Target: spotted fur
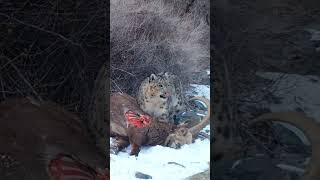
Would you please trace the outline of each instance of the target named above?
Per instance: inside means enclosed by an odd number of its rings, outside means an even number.
[[[162,72],[157,74],[152,74],[144,80],[141,84],[139,88],[137,100],[140,107],[143,111],[160,120],[161,121],[170,122],[174,122],[175,116],[179,113],[185,111],[186,107],[185,99],[183,95],[183,90],[182,85],[180,81],[177,76],[171,73],[166,72]]]

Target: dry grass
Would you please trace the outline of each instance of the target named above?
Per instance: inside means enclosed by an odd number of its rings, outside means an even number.
[[[111,0],[111,65],[112,91],[124,91],[134,95],[142,79],[151,74],[163,71],[170,71],[182,77],[187,81],[191,72],[199,71],[204,68],[209,68],[209,28],[207,16],[209,13],[209,0],[193,0],[189,1],[183,0],[152,0],[148,1],[138,0]]]
[[[106,29],[108,28],[107,23],[107,3],[98,0],[88,1],[81,0],[73,1],[12,1],[6,0],[1,2],[0,11],[0,101],[13,96],[32,96],[42,100],[51,100],[65,105],[67,109],[81,113],[86,111],[87,104],[92,92],[94,79],[100,67],[108,58]]]

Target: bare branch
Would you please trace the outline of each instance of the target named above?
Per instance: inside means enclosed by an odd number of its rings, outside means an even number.
[[[13,17],[10,17],[9,15],[2,13],[0,13],[0,16],[3,16],[18,23],[34,29],[50,34],[59,38],[70,43],[70,44],[81,47],[81,44],[77,43],[66,37],[58,33],[48,30],[45,29],[35,25],[25,22],[22,21]]]

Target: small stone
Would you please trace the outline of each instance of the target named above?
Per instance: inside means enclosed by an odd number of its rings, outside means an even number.
[[[187,178],[187,180],[209,180],[210,178],[210,169],[209,169],[205,171],[194,175]]]
[[[139,172],[136,172],[135,175],[136,178],[143,179],[152,179],[152,176]]]

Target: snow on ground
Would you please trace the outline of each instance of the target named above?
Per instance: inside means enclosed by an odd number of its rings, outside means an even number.
[[[126,148],[124,152],[120,152],[116,155],[110,154],[111,161],[110,164],[110,178],[114,180],[136,180],[135,175],[136,172],[140,172],[152,176],[152,180],[181,180],[193,175],[204,171],[209,168],[210,156],[210,141],[207,139],[202,140],[198,139],[193,144],[181,146],[181,149],[174,149],[162,146],[142,147],[138,157],[133,156],[129,156],[129,154],[131,147]],[[191,86],[192,92],[187,90],[187,94],[192,95],[200,95],[210,99],[210,86],[192,84]],[[210,125],[208,125],[202,131],[209,133]]]
[[[180,149],[174,149],[166,147],[158,146],[150,147],[146,147],[142,148],[140,153],[138,157],[130,156],[129,157],[130,147],[126,148],[126,152],[121,152],[117,155],[111,154],[111,179],[122,180],[126,180],[135,179],[135,172],[141,172],[152,176],[152,179],[159,180],[176,180],[183,179],[194,174],[201,172],[205,170],[209,167],[208,163],[210,160],[210,144],[209,140],[202,140],[197,139],[195,143],[190,145],[185,145]],[[181,165],[171,164],[167,164],[170,162],[175,162]]]
[[[258,72],[257,75],[264,78],[272,80],[281,78],[277,84],[272,88],[276,90],[274,95],[280,98],[281,103],[278,104],[274,103],[268,105],[272,112],[286,111],[293,111],[302,110],[303,112],[319,121],[320,119],[320,98],[319,94],[320,90],[320,77],[308,75],[288,74],[269,72]]]
[[[203,96],[208,98],[209,100],[210,98],[210,86],[208,85],[202,85],[194,84],[190,84],[190,88],[187,90],[186,95],[189,96],[191,95],[196,96],[196,95],[199,96]]]

